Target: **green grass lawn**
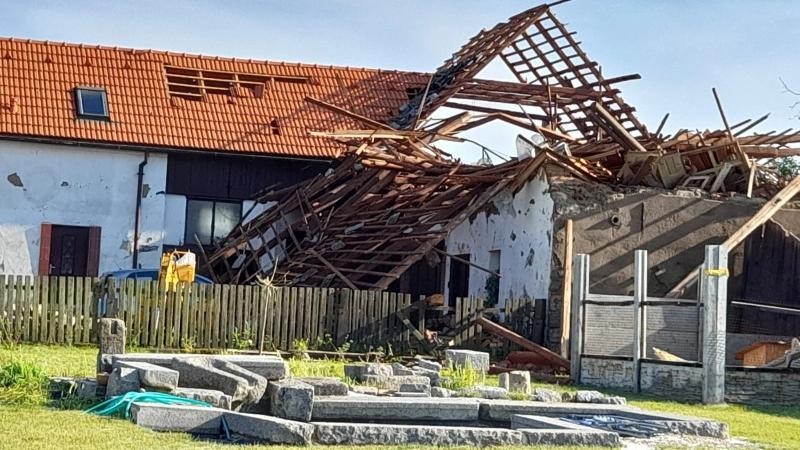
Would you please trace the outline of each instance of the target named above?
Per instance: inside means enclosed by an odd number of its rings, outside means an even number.
[[[54,408],[46,401],[44,390],[26,387],[20,393],[11,388],[0,388],[0,449],[34,449],[43,448],[78,449],[104,448],[112,445],[133,448],[185,449],[232,448],[229,446],[195,440],[184,434],[156,433],[136,426],[125,420],[104,418],[86,414],[80,411]],[[631,405],[647,409],[707,418],[728,423],[734,436],[747,439],[770,448],[800,448],[800,407],[762,407],[735,405],[710,406],[685,404],[625,394]],[[95,347],[81,347],[22,345],[12,348],[0,347],[0,369],[14,362],[26,364],[39,368],[46,376],[91,376],[94,372],[96,353]],[[343,363],[336,361],[290,361],[293,373],[306,376],[343,376]],[[574,387],[537,384],[536,386],[557,390],[574,390]],[[497,377],[489,377],[486,384],[497,384]],[[248,448],[277,448],[274,446],[249,446]],[[408,450],[415,447],[401,447]],[[357,447],[365,450],[370,447]]]

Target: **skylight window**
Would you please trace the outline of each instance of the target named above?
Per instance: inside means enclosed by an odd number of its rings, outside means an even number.
[[[102,120],[108,120],[109,117],[106,93],[104,89],[90,88],[75,88],[75,98],[77,114],[79,118]]]

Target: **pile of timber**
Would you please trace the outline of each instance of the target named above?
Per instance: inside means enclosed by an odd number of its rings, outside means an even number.
[[[258,214],[248,214],[235,230],[211,252],[201,256],[201,271],[219,283],[242,284],[254,283],[260,278],[272,277],[272,284],[360,289],[385,289],[415,262],[429,255],[451,256],[436,247],[452,229],[477,212],[503,190],[519,191],[545,165],[555,165],[584,180],[601,181],[607,174],[590,163],[548,151],[540,152],[535,157],[492,166],[468,165],[443,157],[441,152],[416,140],[400,138],[360,139],[334,170],[293,187],[268,192],[257,199],[257,204],[273,206]]]

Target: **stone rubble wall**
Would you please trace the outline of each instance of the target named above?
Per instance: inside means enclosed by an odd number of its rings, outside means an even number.
[[[757,405],[800,405],[800,370],[784,369],[779,370],[761,369],[745,369],[733,368],[726,371],[726,391],[725,398],[726,402]],[[702,400],[702,367],[694,364],[642,361],[640,376],[642,393],[687,402],[698,402]],[[618,358],[584,357],[581,361],[581,384],[591,386],[628,391],[633,390],[633,361]]]

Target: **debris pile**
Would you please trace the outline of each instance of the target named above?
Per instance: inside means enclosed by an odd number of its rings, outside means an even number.
[[[555,165],[584,180],[599,181],[608,176],[606,172],[578,158],[566,157],[551,151],[541,152],[535,157],[489,167],[464,164],[438,156],[436,149],[415,139],[380,139],[373,142],[362,138],[355,138],[360,144],[347,154],[335,169],[295,187],[267,192],[256,201],[274,206],[242,223],[215,250],[204,258],[206,272],[219,283],[246,284],[275,273],[275,283],[358,289],[385,289],[411,265],[431,252],[445,256],[450,255],[435,247],[451,230],[478,211],[504,189],[517,191],[545,165]]]

